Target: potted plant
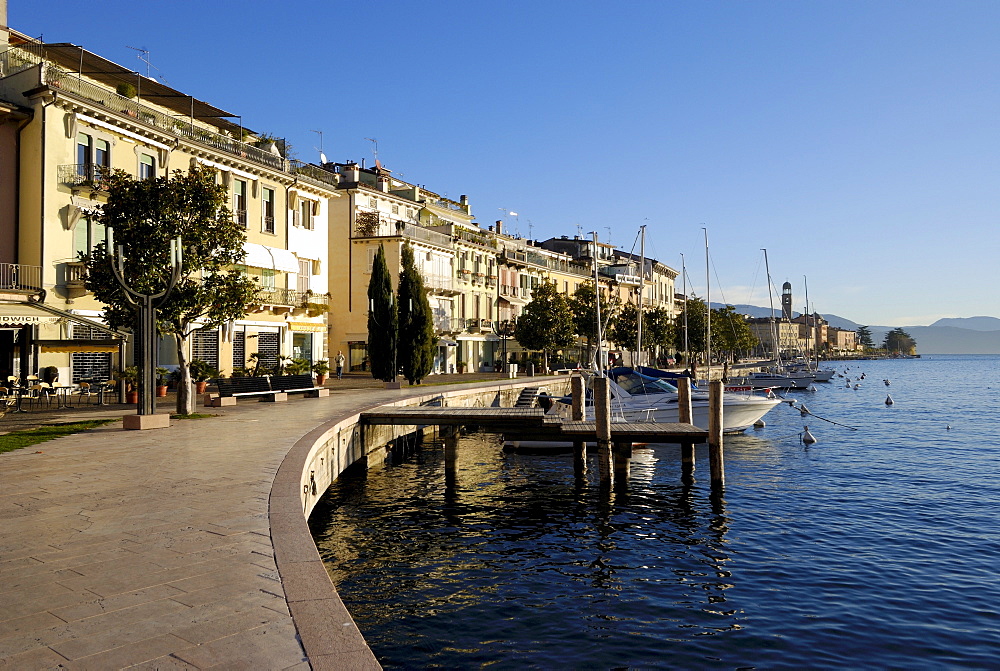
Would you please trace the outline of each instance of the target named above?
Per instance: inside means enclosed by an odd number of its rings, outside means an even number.
[[[135,366],[129,366],[124,368],[120,371],[119,376],[126,392],[126,403],[133,404],[138,404],[138,394],[137,383],[139,375],[139,369]]]
[[[312,365],[312,370],[316,375],[316,384],[321,387],[325,382],[330,369],[328,360],[319,360]]]
[[[204,392],[207,386],[207,383],[210,378],[219,376],[219,371],[203,360],[197,359],[193,359],[189,364],[191,376],[196,385],[196,393],[200,394]]]
[[[461,374],[465,372],[466,362],[464,361],[459,360],[456,364],[458,373]]]
[[[126,82],[122,82],[117,85],[116,92],[123,97],[131,99],[136,97],[137,93],[137,88],[133,84]]]
[[[157,376],[156,395],[158,397],[166,397],[168,388],[167,382],[170,372],[168,369],[161,367],[157,367],[156,372]]]

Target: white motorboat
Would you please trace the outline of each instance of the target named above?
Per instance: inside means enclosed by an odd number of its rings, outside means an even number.
[[[647,376],[627,369],[616,369],[616,374],[608,378],[612,397],[611,404],[612,422],[640,423],[645,422],[670,423],[678,422],[678,388],[666,380]],[[723,396],[723,431],[730,434],[743,432],[752,426],[781,401],[773,396],[746,392],[726,392]],[[707,392],[691,389],[692,424],[706,430],[709,422],[709,401]],[[573,443],[561,441],[504,441],[507,449],[547,449],[570,448]],[[571,417],[571,397],[551,398],[551,406],[547,412],[567,419]],[[584,417],[593,417],[592,399],[588,397]]]
[[[743,377],[730,378],[728,382],[729,386],[749,386],[755,389],[807,389],[815,380],[814,374],[810,372],[792,372],[788,373],[756,372]]]

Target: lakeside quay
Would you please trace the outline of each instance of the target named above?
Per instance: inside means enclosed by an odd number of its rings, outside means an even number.
[[[219,416],[197,420],[174,420],[168,430],[124,431],[119,423],[0,455],[0,518],[0,669],[210,668],[217,666],[270,669],[379,668],[328,579],[302,513],[300,482],[308,448],[327,428],[366,409],[410,398],[480,388],[543,383],[554,378],[530,378],[387,390],[372,386],[370,378],[353,388],[347,379],[332,387],[330,397],[273,404],[244,401],[235,406],[205,410]],[[131,409],[79,413],[79,419],[135,413]]]

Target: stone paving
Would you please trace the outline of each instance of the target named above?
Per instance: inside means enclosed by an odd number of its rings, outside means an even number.
[[[268,517],[268,501],[274,476],[289,448],[318,425],[413,392],[370,389],[335,389],[328,399],[295,398],[282,404],[242,401],[235,407],[206,409],[219,417],[173,421],[169,429],[124,432],[120,423],[0,455],[0,669],[207,669],[211,668],[310,669],[276,568]],[[135,409],[105,408],[63,417],[120,416]]]

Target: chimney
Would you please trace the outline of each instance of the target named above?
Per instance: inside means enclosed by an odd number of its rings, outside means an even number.
[[[360,173],[358,165],[355,162],[344,166],[341,171],[344,181],[351,183],[355,183],[359,181],[360,177]]]
[[[495,223],[496,230],[497,234],[502,234],[502,221],[498,219]]]

